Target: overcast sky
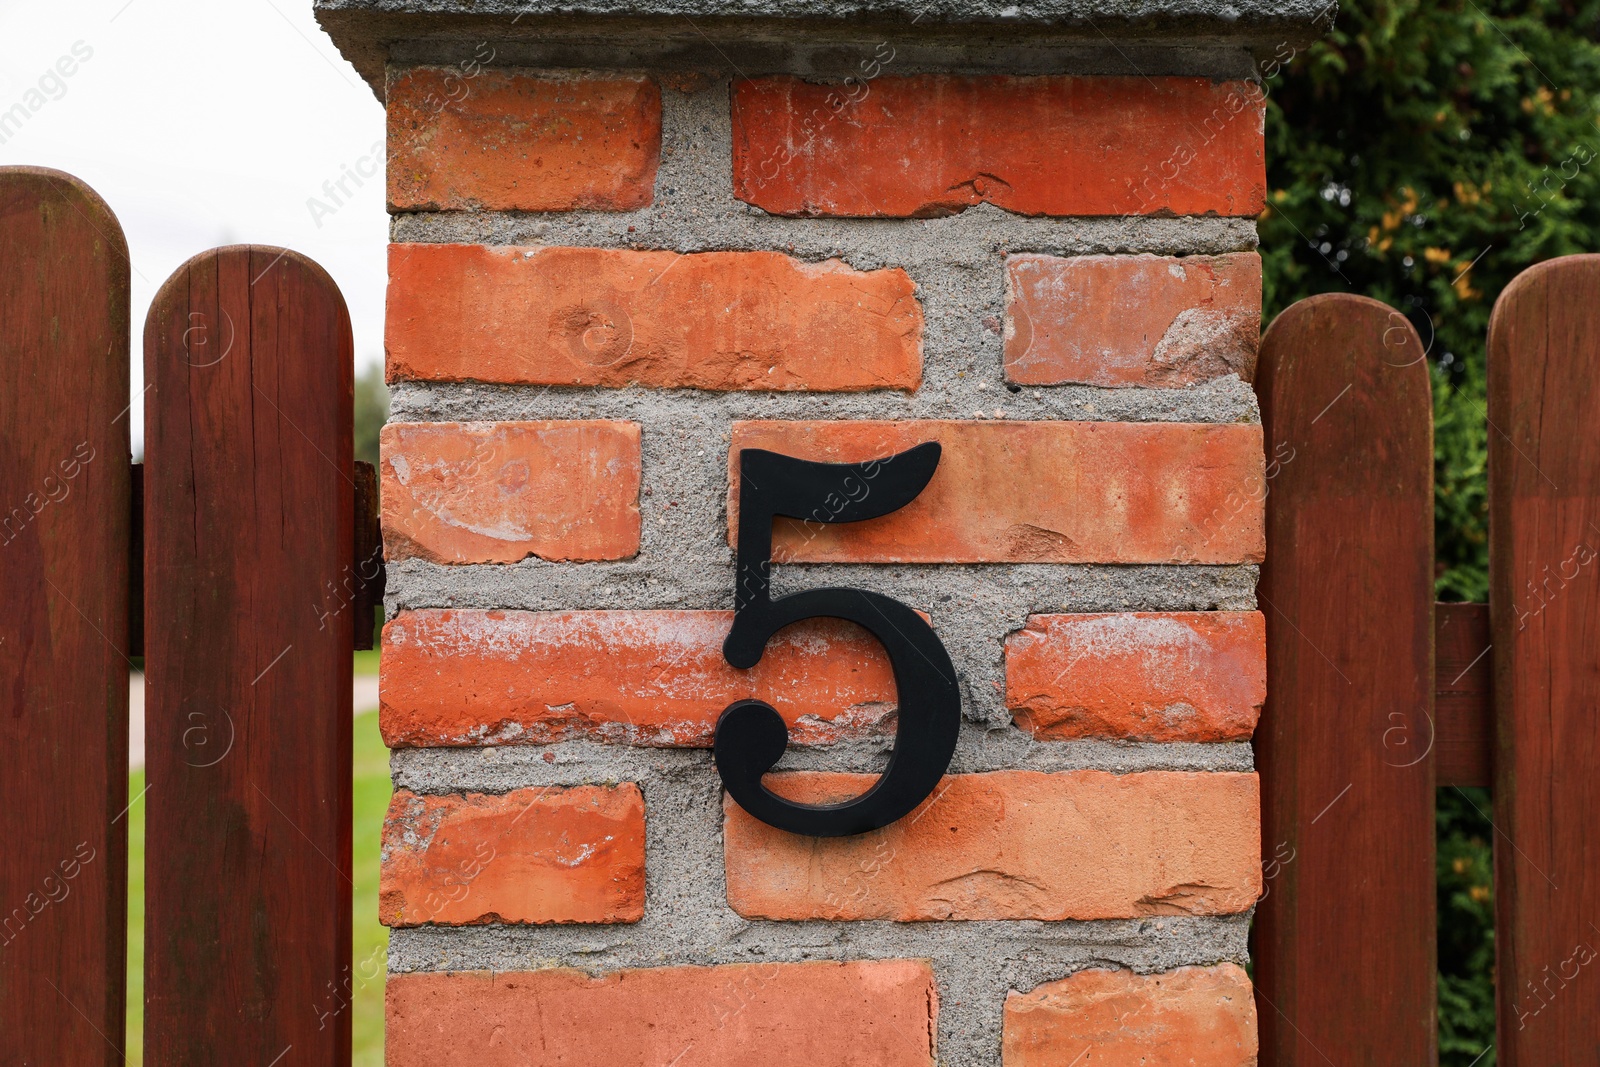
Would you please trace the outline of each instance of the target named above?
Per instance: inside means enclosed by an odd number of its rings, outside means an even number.
[[[351,310],[357,367],[381,361],[387,227],[381,177],[369,181],[338,209],[315,218],[307,200],[325,197],[322,186],[369,154],[383,136],[383,108],[317,25],[306,0],[0,0],[0,115],[19,103],[36,108],[19,129],[0,131],[0,164],[38,164],[72,172],[93,187],[117,213],[127,238],[132,264],[133,392],[142,389],[141,332],[149,302],[162,282],[190,256],[220,244],[251,242],[289,246],[319,262],[337,281]],[[135,404],[134,441],[142,438],[142,410]],[[63,56],[74,73],[62,78],[56,67]]]

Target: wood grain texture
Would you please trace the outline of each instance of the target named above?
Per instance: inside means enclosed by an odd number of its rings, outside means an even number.
[[[134,463],[131,469],[130,533],[129,544],[128,655],[141,658],[144,654],[144,484],[142,463]]]
[[[384,563],[378,474],[373,464],[357,461],[354,465],[354,541],[351,568],[346,585],[354,613],[353,636],[355,650],[372,650],[374,646],[377,612],[382,606],[386,582]]]
[[[0,168],[0,610],[0,916],[0,1064],[121,1064],[123,1046],[128,712],[127,622],[130,496],[128,406],[129,270],[125,241],[113,212],[91,190],[67,174],[35,168]]]
[[[1335,293],[1298,302],[1277,318],[1263,341],[1258,382],[1268,456],[1277,461],[1267,500],[1267,553],[1258,594],[1267,624],[1269,690],[1255,746],[1263,787],[1263,847],[1268,885],[1254,927],[1255,976],[1264,1067],[1433,1063],[1435,1058],[1434,772],[1427,750],[1433,687],[1433,495],[1430,385],[1420,342],[1404,318],[1374,300]]]
[[[1492,607],[1497,728],[1495,819],[1498,978],[1498,1051],[1500,1067],[1533,1067],[1600,1062],[1600,976],[1593,973],[1600,943],[1600,867],[1594,851],[1600,844],[1600,571],[1600,451],[1591,438],[1600,419],[1600,255],[1550,260],[1523,273],[1502,293],[1492,316],[1489,341],[1489,463]]]
[[[1435,658],[1436,662],[1434,755],[1438,787],[1491,787],[1492,781],[1494,730],[1492,674],[1493,651],[1488,604],[1440,603],[1435,605]]]
[[[349,317],[331,278],[303,256],[273,248],[238,246],[197,255],[170,277],[152,304],[145,330],[146,404],[147,881],[145,1063],[176,1067],[235,1064],[243,1058],[280,1067],[332,1067],[350,1062],[348,989],[351,936],[351,610],[340,592],[353,547],[352,355]]]

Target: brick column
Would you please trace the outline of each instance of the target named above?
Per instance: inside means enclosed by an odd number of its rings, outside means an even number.
[[[1254,595],[1270,462],[1251,389],[1262,297],[1254,218],[1264,205],[1263,106],[1273,72],[1314,29],[1310,4],[1153,5],[1134,23],[1092,1],[1037,10],[888,0],[833,17],[831,5],[710,0],[664,8],[585,0],[548,15],[535,5],[322,0],[318,15],[388,103],[391,233],[387,352],[393,407],[381,464],[389,597],[383,644],[382,721],[398,787],[385,830],[381,915],[390,926],[388,1056],[394,1067],[519,1064],[729,1065],[1177,1063],[1245,1067],[1257,1051],[1245,938],[1262,882],[1258,789],[1249,742],[1265,692],[1264,634]],[[851,623],[814,619],[780,632],[754,670],[730,668],[720,650],[732,620],[736,453],[751,446],[835,463],[879,459],[927,440],[944,449],[932,483],[904,510],[856,525],[776,524],[776,592],[839,584],[885,593],[925,613],[956,665],[964,719],[949,775],[913,814],[870,835],[812,840],[767,827],[725,798],[709,751],[718,715],[732,700],[759,696],[784,716],[792,743],[769,787],[805,803],[847,800],[871,786],[897,729],[894,680],[880,646]]]

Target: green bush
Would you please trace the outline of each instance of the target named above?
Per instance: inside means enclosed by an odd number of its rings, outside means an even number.
[[[1353,292],[1381,299],[1408,315],[1428,349],[1435,409],[1437,588],[1441,600],[1487,600],[1485,334],[1494,299],[1520,271],[1551,256],[1600,250],[1600,0],[1443,0],[1368,0],[1343,6],[1329,32],[1267,79],[1269,202],[1260,224],[1267,316],[1315,292]],[[1490,1067],[1495,1054],[1478,1055],[1493,1039],[1493,949],[1488,796],[1480,791],[1442,790],[1439,803],[1440,1031],[1442,1065]]]
[[[381,362],[367,365],[358,373],[354,382],[354,459],[377,466],[379,459],[379,433],[389,414],[389,394],[384,379],[384,369]]]
[[[1484,1067],[1495,1063],[1495,1052],[1479,1055],[1493,1039],[1495,1007],[1492,976],[1494,965],[1492,872],[1488,791],[1480,789],[1440,789],[1436,817],[1438,840],[1437,869],[1437,902],[1439,921],[1439,1043],[1441,1064]]]

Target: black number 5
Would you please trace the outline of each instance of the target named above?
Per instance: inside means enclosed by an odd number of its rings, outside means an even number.
[[[716,727],[713,758],[726,790],[745,811],[769,825],[797,834],[824,837],[858,834],[881,828],[908,814],[931,793],[950,763],[959,731],[960,698],[952,662],[932,628],[909,606],[880,594],[853,588],[820,588],[772,600],[769,586],[773,519],[777,516],[832,523],[870,519],[893,512],[915,499],[927,485],[940,461],[940,445],[928,442],[886,459],[859,464],[834,464],[806,461],[760,449],[742,449],[739,458],[739,516],[734,624],[723,646],[726,660],[740,670],[755,667],[772,635],[791,623],[820,616],[849,620],[871,631],[888,652],[896,685],[898,708],[897,736],[888,766],[871,790],[848,802],[830,805],[800,805],[773,794],[760,781],[787,749],[788,732],[777,710],[760,700],[740,700],[725,708]]]

